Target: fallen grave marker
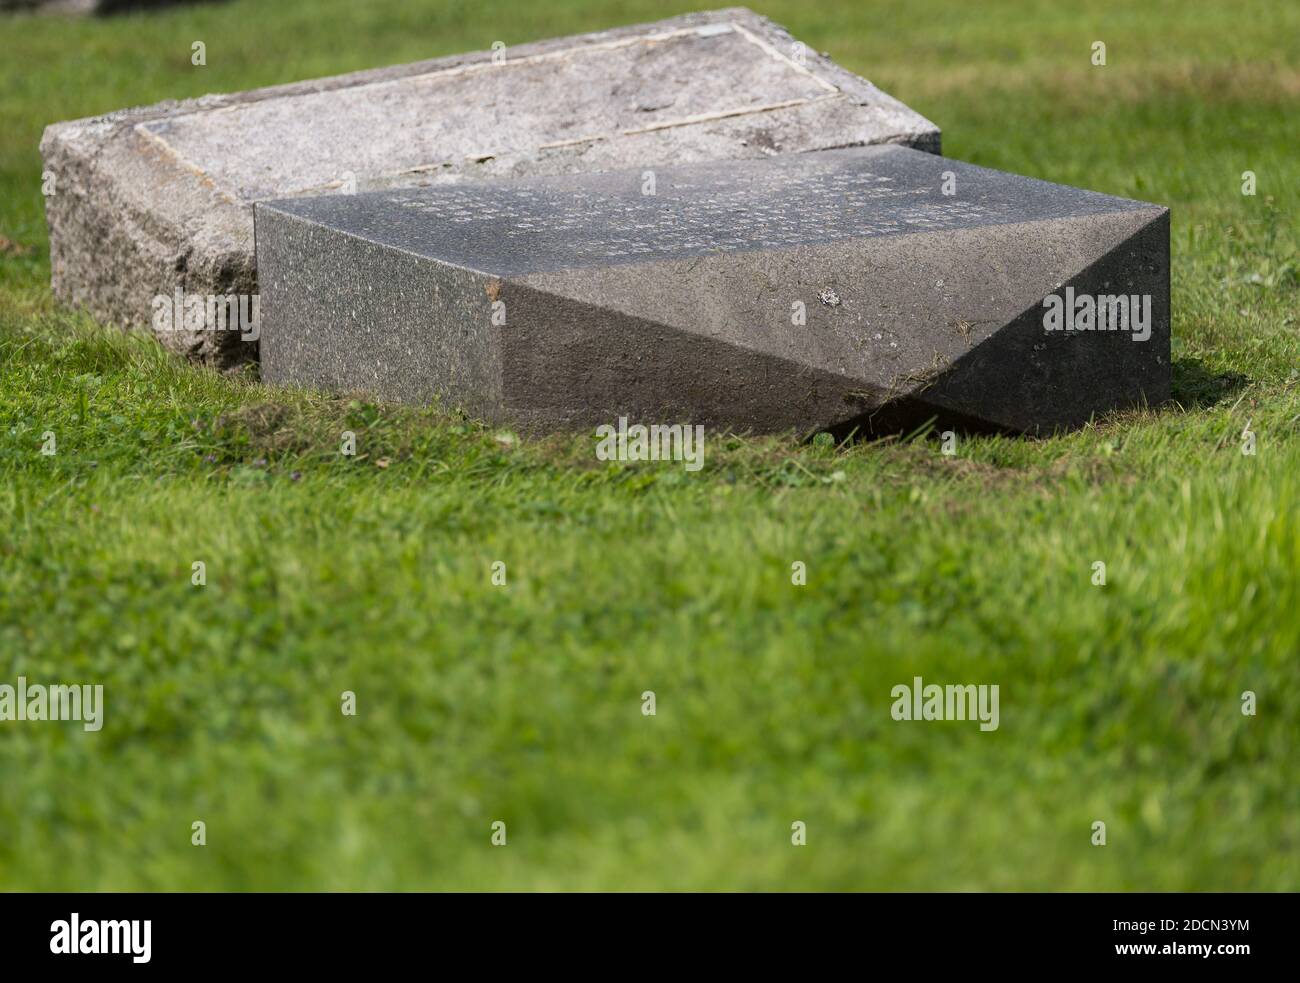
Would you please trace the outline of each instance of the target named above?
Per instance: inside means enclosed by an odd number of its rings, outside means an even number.
[[[1080,425],[1099,412],[1164,401],[1170,388],[1168,211],[1162,207],[1007,174],[891,145],[689,165],[655,170],[652,194],[641,170],[260,203],[256,210],[263,378],[415,402],[441,397],[487,419],[539,430],[608,424],[625,416],[637,423],[685,423],[740,430],[897,429],[934,416],[960,426],[1037,433]]]

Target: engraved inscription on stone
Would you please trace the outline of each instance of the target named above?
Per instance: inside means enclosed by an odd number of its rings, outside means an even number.
[[[922,154],[900,155],[886,147],[696,167],[687,174],[665,168],[654,194],[642,194],[642,172],[536,179],[520,184],[447,186],[376,193],[354,199],[299,199],[283,207],[326,221],[340,221],[360,237],[502,273],[653,260],[701,254],[798,247],[1088,214],[1099,208],[1114,210],[1116,200],[1073,188],[1045,194],[1046,184],[1029,181],[1014,189],[986,170]],[[941,174],[954,168],[961,174],[962,194],[943,195]]]
[[[527,189],[448,188],[416,197],[394,193],[387,202],[430,218],[472,228],[499,225],[494,231],[525,249],[531,241],[564,242],[575,258],[587,261],[633,256],[643,258],[713,250],[783,247],[913,231],[939,230],[973,224],[986,218],[987,208],[975,202],[939,200],[934,188],[899,185],[893,178],[866,171],[854,174],[830,173],[800,178],[775,186],[698,185],[665,189],[664,193],[642,197],[609,195],[580,189],[543,194]]]

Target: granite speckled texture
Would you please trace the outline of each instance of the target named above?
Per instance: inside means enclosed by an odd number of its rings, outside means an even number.
[[[892,145],[600,174],[263,202],[256,209],[263,378],[410,402],[442,398],[484,418],[534,431],[592,426],[626,415],[648,422],[685,422],[738,430],[892,430],[938,416],[941,424],[1035,433],[1080,425],[1098,412],[1164,401],[1170,390],[1168,210],[1160,207],[1007,174]],[[1077,294],[1149,297],[1151,336],[1139,342],[1131,331],[1047,331],[1043,299],[1068,289]]]
[[[46,199],[53,287],[60,300],[82,305],[105,321],[147,326],[154,296],[253,294],[257,289],[253,252],[252,206],[256,201],[298,196],[755,157],[894,142],[938,153],[939,129],[906,106],[793,39],[783,28],[741,7],[681,16],[661,22],[234,94],[173,102],[48,126],[41,143],[45,170],[55,174],[58,193]],[[256,357],[256,347],[233,333],[181,331],[159,335],[169,348],[226,366]]]

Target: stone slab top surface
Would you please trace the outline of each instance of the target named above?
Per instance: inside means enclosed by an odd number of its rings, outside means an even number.
[[[686,142],[662,162],[702,158],[694,143],[721,122],[735,146],[719,157],[760,156],[846,145],[899,142],[939,152],[938,127],[885,93],[790,36],[783,28],[745,8],[726,8],[645,24],[230,94],[170,102],[51,125],[46,140],[103,139],[127,128],[137,153],[188,171],[210,191],[231,202],[375,187],[602,169],[622,154],[613,146],[629,142],[640,161],[653,133]],[[565,166],[573,156],[590,158],[596,166]]]
[[[540,153],[735,117],[759,117],[777,111],[847,97],[826,75],[803,66],[745,17],[681,26],[663,25],[643,32],[608,38],[579,38],[550,50],[435,68],[403,77],[365,81],[346,87],[282,95],[140,123],[138,129],[242,200],[336,189],[345,170],[381,184],[511,157],[519,152]]]
[[[477,184],[281,200],[257,205],[373,243],[465,268],[501,276],[677,259],[703,254],[782,249],[877,237],[1073,218],[1112,212],[1158,210],[1157,206],[970,165],[903,147],[885,146],[834,150],[755,161],[708,162],[654,171],[637,170],[525,180],[506,184]],[[944,195],[947,181],[961,194]]]

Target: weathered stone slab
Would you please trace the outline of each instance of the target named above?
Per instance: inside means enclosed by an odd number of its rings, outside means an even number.
[[[263,378],[418,403],[439,396],[485,418],[534,430],[592,426],[625,415],[644,422],[681,422],[741,430],[894,429],[937,415],[943,423],[1036,433],[1083,424],[1094,413],[1166,400],[1170,385],[1167,209],[1008,174],[900,147],[876,147],[603,174],[260,203],[256,211]],[[1122,330],[1049,330],[1055,306],[1085,295],[1096,296],[1138,297]]]
[[[798,42],[778,26],[742,8],[682,16],[656,23],[242,93],[160,105],[50,126],[41,141],[46,170],[54,174],[56,193],[47,199],[53,286],[59,298],[86,306],[103,319],[130,325],[151,324],[156,296],[248,295],[256,291],[251,205],[262,199],[579,172],[802,152],[840,146],[901,143],[938,153],[939,130],[907,107]],[[163,331],[168,347],[225,363],[246,359],[257,346],[241,341],[239,332]]]

